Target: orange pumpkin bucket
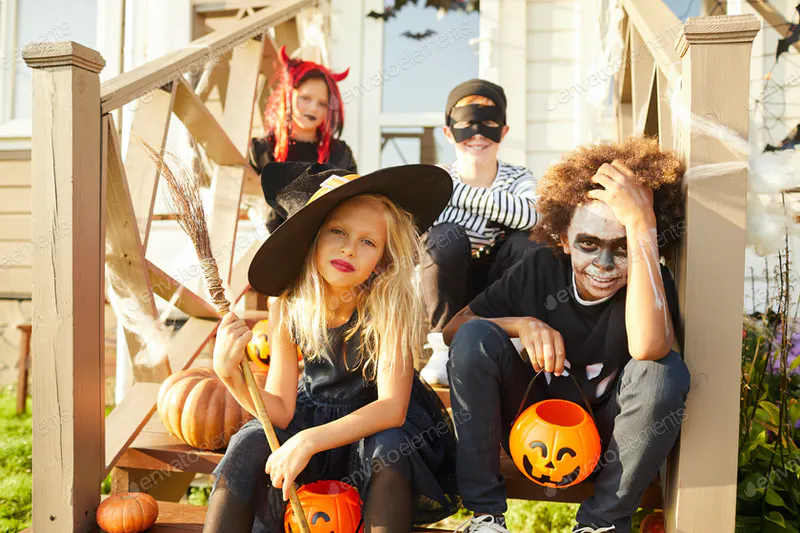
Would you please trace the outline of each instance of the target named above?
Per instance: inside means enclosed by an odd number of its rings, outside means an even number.
[[[271,350],[270,349],[268,334],[268,319],[257,322],[251,331],[253,335],[245,348],[248,358],[256,365],[257,371],[268,372],[270,363]],[[302,360],[302,354],[298,346],[297,350],[298,362]]]
[[[260,320],[251,330],[253,335],[246,347],[246,352],[250,360],[255,363],[259,370],[266,372],[269,370],[270,355],[270,349],[268,339],[268,320]]]
[[[346,483],[335,481],[319,481],[302,486],[297,490],[297,494],[307,518],[312,533],[359,533],[364,531],[361,525],[361,501],[358,491]],[[291,505],[286,507],[284,523],[286,533],[298,533],[300,529],[295,520]]]
[[[573,402],[557,399],[548,399],[534,404],[518,414],[510,432],[509,449],[513,462],[525,476],[540,485],[553,488],[565,488],[581,482],[592,473],[600,458],[601,444],[599,435],[591,415],[591,408],[584,395],[588,412]],[[520,406],[520,411],[525,404],[534,381],[540,372],[531,381]],[[573,377],[574,384],[580,388]]]

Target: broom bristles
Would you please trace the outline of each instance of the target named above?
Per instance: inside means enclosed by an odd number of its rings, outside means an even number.
[[[168,154],[179,170],[180,177],[176,176],[169,167],[164,158],[143,140],[140,140],[149,158],[157,164],[160,174],[166,182],[169,193],[166,199],[170,210],[177,216],[180,227],[187,233],[193,242],[203,269],[207,287],[219,314],[223,316],[229,312],[230,304],[225,297],[222,283],[211,247],[198,181],[176,156]],[[269,415],[247,362],[243,361],[241,366],[247,386],[260,421],[264,429],[271,450],[275,451],[280,445]],[[300,528],[303,533],[310,533],[308,522],[294,487],[290,487],[290,501],[296,517],[300,519]]]
[[[142,145],[150,159],[157,165],[160,175],[166,183],[168,193],[165,198],[169,210],[176,215],[179,225],[192,241],[198,256],[212,301],[220,315],[224,316],[230,310],[230,304],[225,296],[223,285],[212,250],[198,181],[177,156],[170,153],[165,153],[177,167],[179,176],[175,174],[162,156],[145,141],[141,140]]]

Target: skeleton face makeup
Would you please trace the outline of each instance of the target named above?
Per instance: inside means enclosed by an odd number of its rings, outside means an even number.
[[[627,283],[628,264],[626,231],[623,225],[617,220],[610,207],[600,201],[592,201],[580,205],[576,208],[566,234],[561,236],[564,252],[570,255],[578,293],[583,300],[593,301],[610,297]]]

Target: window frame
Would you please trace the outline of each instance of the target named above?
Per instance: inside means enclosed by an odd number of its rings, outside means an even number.
[[[17,38],[17,24],[18,0],[0,0],[0,150],[29,150],[31,145],[32,124],[30,119],[11,119],[14,107],[14,86],[21,59],[21,51],[14,48]],[[4,68],[3,64],[5,60],[9,60],[9,68]],[[14,59],[18,51],[20,55],[19,60]]]

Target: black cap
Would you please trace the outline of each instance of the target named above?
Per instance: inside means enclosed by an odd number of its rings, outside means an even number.
[[[507,101],[505,93],[502,87],[489,81],[475,78],[464,82],[458,85],[452,90],[448,96],[445,113],[445,123],[449,125],[449,118],[452,110],[458,101],[468,96],[477,95],[491,99],[499,108],[505,120]]]

